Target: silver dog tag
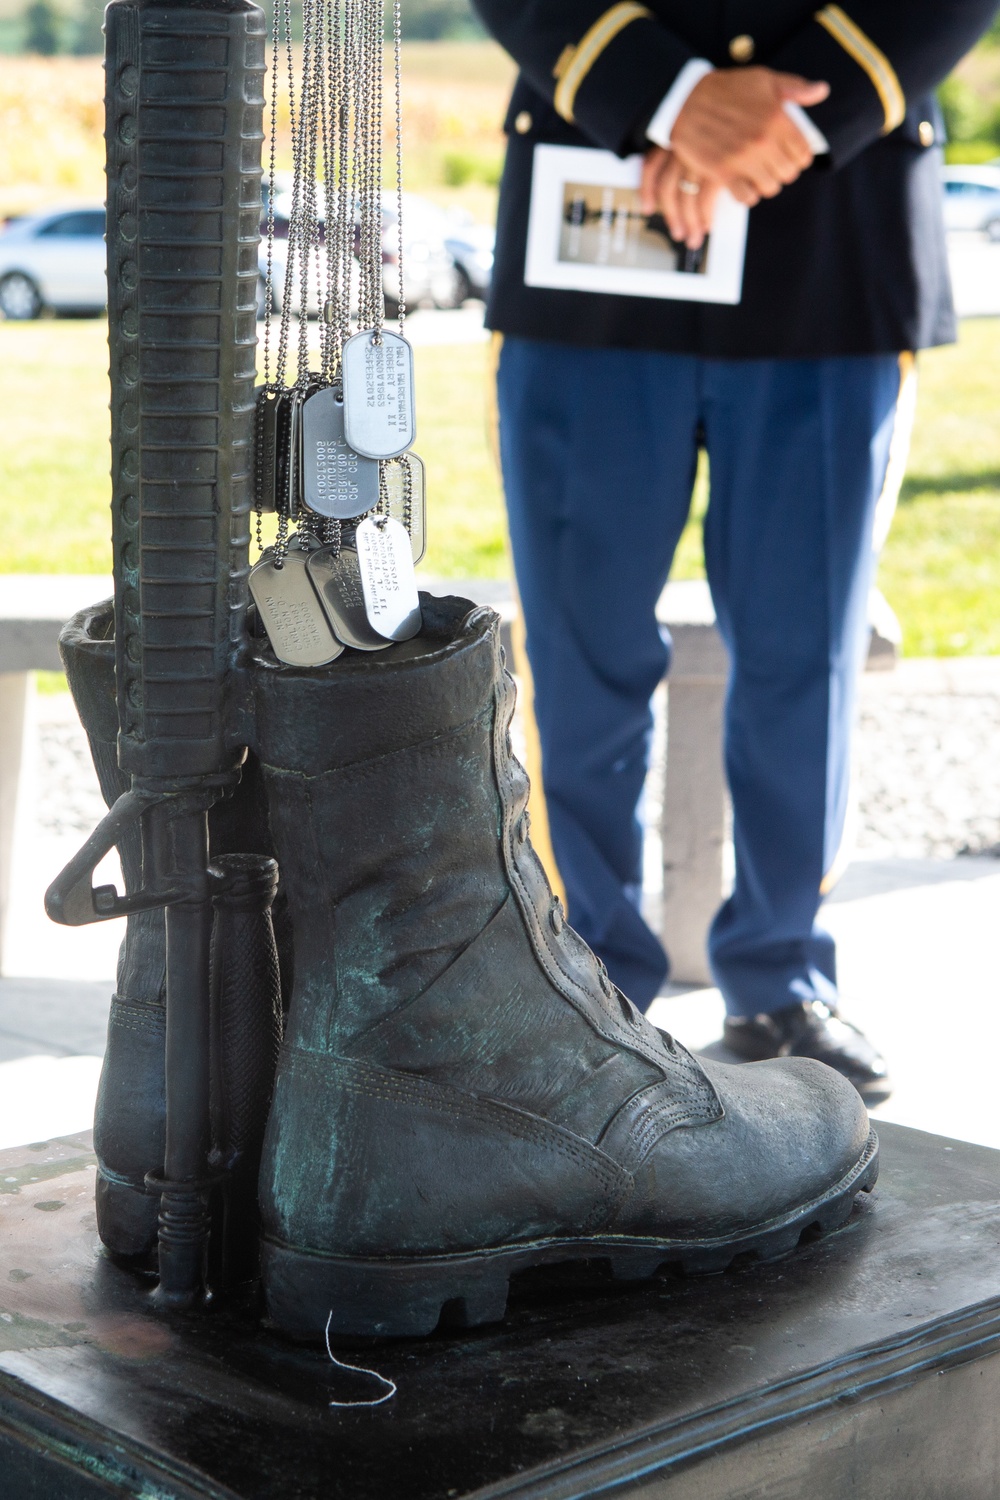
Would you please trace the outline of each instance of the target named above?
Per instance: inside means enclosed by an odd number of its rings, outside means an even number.
[[[387,462],[384,470],[390,516],[402,524],[409,533],[414,566],[422,560],[426,546],[426,504],[425,467],[422,460],[414,453],[408,452],[396,460]]]
[[[262,512],[275,512],[278,492],[279,441],[281,435],[282,413],[287,393],[262,388],[258,393],[255,410],[254,455],[255,506]]]
[[[307,572],[305,552],[289,550],[280,568],[274,567],[273,554],[269,548],[249,572],[249,587],[274,653],[280,661],[293,666],[322,666],[342,655],[343,646],[331,630]]]
[[[403,526],[390,516],[367,516],[357,527],[356,541],[366,613],[370,623],[380,635],[394,641],[404,641],[419,633],[422,621],[409,538]]]
[[[373,651],[386,648],[390,642],[372,628],[367,616],[357,553],[349,547],[324,547],[312,553],[308,561],[308,573],[328,622],[340,641],[358,650]]]
[[[379,497],[378,461],[357,454],[347,443],[344,434],[344,404],[333,387],[326,387],[309,394],[302,407],[301,422],[302,467],[302,497],[307,508],[323,516],[344,520],[360,516],[377,505]]]
[[[345,430],[346,440],[353,451],[370,458],[392,458],[404,452],[415,439],[415,420],[412,348],[404,338],[391,332],[366,330],[347,339],[342,348]]]
[[[279,446],[277,462],[277,509],[292,518],[298,514],[301,491],[301,418],[303,395],[299,390],[288,391],[279,416]]]

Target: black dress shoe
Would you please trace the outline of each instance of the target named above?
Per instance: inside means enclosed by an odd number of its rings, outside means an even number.
[[[868,1104],[883,1102],[892,1092],[885,1061],[857,1027],[846,1021],[821,1000],[793,1004],[772,1013],[763,1013],[750,1017],[726,1017],[723,1038],[726,1046],[745,1060],[755,1061],[786,1056],[808,1057],[824,1062],[848,1078]]]

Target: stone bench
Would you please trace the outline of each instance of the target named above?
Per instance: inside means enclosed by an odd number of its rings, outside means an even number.
[[[0,575],[0,972],[3,964],[3,939],[11,886],[14,828],[23,751],[30,674],[37,671],[62,671],[57,641],[62,625],[78,610],[110,595],[113,585],[109,576],[81,575]]]

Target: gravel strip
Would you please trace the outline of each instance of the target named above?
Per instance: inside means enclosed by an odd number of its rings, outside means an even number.
[[[902,858],[950,858],[960,855],[1000,855],[1000,658],[959,658],[947,660],[904,660],[891,672],[866,674],[862,684],[856,765],[859,822],[856,848],[863,855]]]
[[[106,810],[93,766],[88,742],[68,693],[37,697],[36,701],[37,745],[37,826],[41,832],[52,835],[89,834]]]
[[[862,683],[857,751],[858,853],[866,857],[951,858],[960,855],[1000,855],[1000,657],[901,661],[894,671],[866,673]],[[50,834],[89,833],[104,811],[86,740],[67,694],[37,699],[39,830]]]

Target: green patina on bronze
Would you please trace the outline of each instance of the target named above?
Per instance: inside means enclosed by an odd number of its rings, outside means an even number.
[[[19,1194],[22,1189],[37,1183],[51,1180],[70,1173],[83,1171],[96,1167],[96,1159],[92,1152],[86,1155],[59,1161],[25,1165],[8,1170],[0,1178],[0,1194]]]

